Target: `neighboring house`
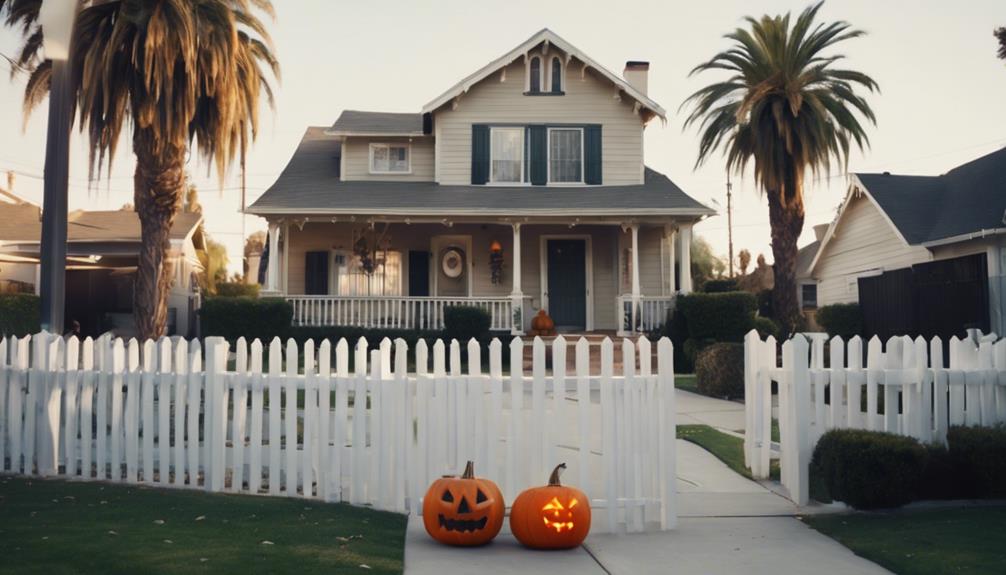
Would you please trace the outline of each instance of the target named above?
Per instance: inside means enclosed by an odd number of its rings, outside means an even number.
[[[134,211],[78,211],[68,214],[68,228],[66,282],[66,322],[79,321],[83,335],[96,335],[110,330],[122,335],[132,335],[135,331],[132,315],[133,285],[140,244],[140,222]],[[195,276],[201,269],[197,251],[204,249],[200,225],[203,216],[193,213],[179,213],[170,232],[168,258],[172,259],[174,276],[168,299],[168,334],[194,335],[195,313],[199,300]],[[40,208],[27,202],[18,204],[0,202],[0,281],[17,281],[29,285],[34,294],[38,292],[39,244],[41,233]]]
[[[962,165],[940,176],[909,176],[888,174],[855,174],[838,216],[828,230],[809,269],[817,284],[818,305],[858,301],[862,305],[866,332],[883,336],[898,333],[948,336],[961,335],[967,326],[1002,333],[1004,328],[1003,270],[1006,258],[1006,148]]]
[[[581,331],[651,329],[662,324],[677,292],[691,291],[690,250],[693,224],[714,212],[687,195],[667,177],[644,166],[644,130],[651,122],[665,120],[665,110],[647,95],[647,62],[627,62],[623,78],[612,73],[547,28],[455,85],[415,113],[344,111],[331,128],[310,127],[280,177],[246,212],[266,217],[269,225],[268,270],[264,292],[283,295],[295,304],[295,323],[438,329],[442,326],[442,308],[448,305],[478,305],[492,314],[492,329],[523,333],[537,310],[546,309],[560,329]]]

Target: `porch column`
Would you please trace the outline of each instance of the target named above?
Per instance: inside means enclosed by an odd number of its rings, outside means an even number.
[[[279,266],[280,262],[279,245],[279,226],[277,222],[270,222],[268,229],[269,253],[269,259],[267,263],[267,272],[266,291],[271,292],[279,292]]]
[[[639,260],[638,223],[630,225],[631,239],[631,294],[632,298],[631,331],[635,332],[639,326],[637,322],[639,312],[641,292],[640,294]]]
[[[512,223],[513,237],[512,289],[511,296],[511,335],[521,335],[524,333],[523,326],[523,303],[524,299],[521,284],[521,236],[520,231],[521,227],[520,223]]]
[[[676,258],[677,228],[672,224],[665,224],[665,235],[668,246],[668,271],[669,287],[665,295],[674,295],[676,292],[676,271],[675,273]]]
[[[681,253],[680,266],[681,270],[680,287],[680,292],[684,294],[691,293],[693,288],[692,281],[692,276],[690,264],[690,253],[692,238],[692,223],[679,227],[680,237]]]

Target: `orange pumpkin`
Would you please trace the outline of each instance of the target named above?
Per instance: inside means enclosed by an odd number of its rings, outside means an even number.
[[[505,502],[498,486],[490,480],[474,477],[473,462],[468,461],[463,476],[443,476],[432,483],[423,501],[423,519],[425,528],[432,538],[444,544],[459,546],[474,546],[486,544],[496,536],[501,528],[505,513]]]
[[[565,549],[579,546],[586,537],[590,529],[591,515],[589,500],[583,492],[575,488],[561,485],[559,478],[560,470],[567,468],[564,463],[557,466],[552,473],[547,486],[528,489],[521,493],[513,503],[510,516],[510,528],[517,540],[527,547],[538,549]]]
[[[532,329],[541,334],[542,335],[550,335],[554,329],[554,322],[544,309],[540,309],[537,314],[532,320]]]

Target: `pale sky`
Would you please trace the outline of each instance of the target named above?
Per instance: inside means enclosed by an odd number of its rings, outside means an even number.
[[[739,25],[742,16],[803,10],[807,2],[775,0],[712,0],[689,2],[620,0],[616,2],[510,0],[506,2],[448,1],[274,0],[278,17],[271,27],[283,73],[275,111],[264,113],[260,136],[248,160],[248,204],[275,181],[308,125],[330,125],[343,109],[414,112],[459,80],[512,48],[546,26],[618,74],[627,60],[650,61],[649,94],[669,112],[666,126],[655,120],[646,128],[646,164],[670,177],[691,196],[714,207],[718,201],[723,213],[696,226],[696,233],[710,241],[719,255],[727,252],[725,172],[718,158],[694,171],[698,139],[694,131],[682,132],[683,113],[677,110],[687,96],[714,77],[688,77],[689,69],[729,45],[721,36]],[[1006,25],[1006,0],[829,0],[819,14],[825,20],[843,19],[868,32],[867,37],[846,43],[847,66],[871,74],[883,91],[870,97],[879,125],[868,128],[872,148],[851,158],[850,171],[891,171],[897,173],[936,174],[1006,145],[1006,63],[996,59],[993,28]],[[35,112],[22,132],[21,100],[24,78],[7,81],[8,63],[0,64],[0,171],[17,170],[16,192],[35,202],[41,202],[47,105]],[[110,175],[89,192],[86,147],[78,136],[71,150],[70,209],[115,209],[132,200],[133,157],[126,134]],[[206,176],[206,167],[193,159],[189,167],[200,188],[210,234],[230,248],[232,270],[240,270],[242,222],[237,170],[227,176],[221,190],[215,175]],[[767,205],[747,178],[734,184],[734,251],[746,248],[771,260]],[[844,174],[835,173],[831,178],[808,185],[806,225],[801,245],[813,240],[811,225],[830,221],[847,187]],[[0,53],[14,55],[19,35],[4,27],[0,32]],[[266,226],[259,217],[247,216],[247,233]]]

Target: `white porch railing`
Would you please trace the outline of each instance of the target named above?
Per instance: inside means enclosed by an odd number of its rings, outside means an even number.
[[[617,297],[617,323],[620,327],[620,333],[645,333],[654,331],[663,326],[666,321],[668,312],[673,309],[676,296],[639,296],[635,314],[633,314],[633,298],[630,294]]]
[[[470,306],[482,309],[490,315],[491,321],[490,330],[510,331],[513,318],[511,297],[421,297],[377,296],[326,296],[300,295],[285,297],[293,306],[293,325],[298,326],[351,326],[367,328],[439,330],[444,328],[444,309],[453,306]]]

